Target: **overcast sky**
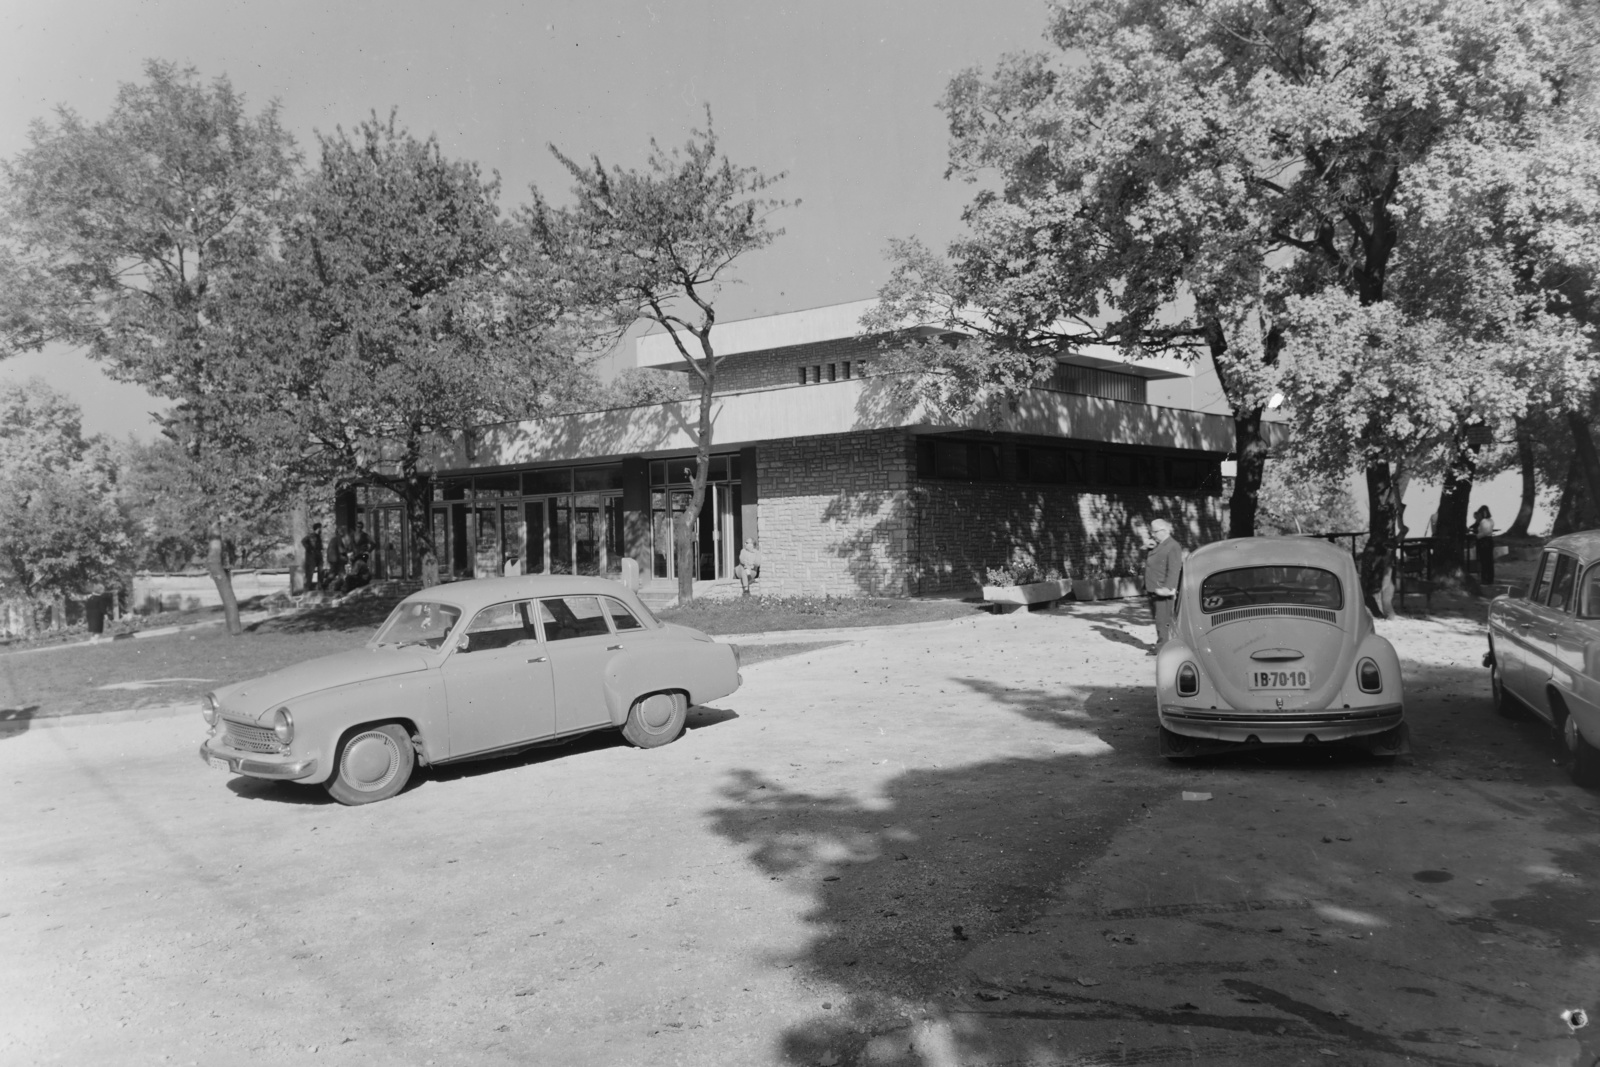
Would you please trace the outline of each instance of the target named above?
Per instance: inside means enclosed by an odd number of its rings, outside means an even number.
[[[873,296],[886,273],[883,251],[888,237],[917,234],[939,247],[955,234],[971,187],[943,180],[947,136],[937,102],[949,78],[968,66],[990,67],[1005,52],[1043,47],[1044,0],[808,0],[796,3],[701,0],[551,0],[525,5],[481,2],[272,2],[89,0],[0,0],[0,153],[9,159],[25,147],[28,123],[65,103],[91,121],[105,117],[119,83],[139,80],[147,57],[191,64],[207,79],[226,73],[254,111],[275,98],[308,160],[315,160],[315,135],[397,107],[400,121],[418,134],[436,133],[445,153],[500,172],[503,208],[521,203],[533,182],[560,203],[570,183],[545,146],[626,166],[642,163],[652,136],[667,145],[683,142],[711,104],[724,149],[737,162],[788,174],[777,195],[801,203],[779,215],[787,235],[740,267],[743,284],[725,292],[720,317],[738,318]],[[148,435],[151,400],[135,388],[108,383],[97,367],[70,353],[55,351],[0,363],[3,378],[40,374],[83,403],[90,430]]]

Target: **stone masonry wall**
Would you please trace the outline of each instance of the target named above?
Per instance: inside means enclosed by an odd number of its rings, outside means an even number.
[[[759,546],[764,557],[759,592],[770,595],[906,595],[908,559],[906,493],[914,467],[910,436],[898,431],[875,431],[844,435],[778,440],[759,445]]]

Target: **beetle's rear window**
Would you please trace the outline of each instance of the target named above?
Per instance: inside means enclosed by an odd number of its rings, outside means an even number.
[[[403,647],[417,645],[437,650],[462,614],[458,608],[449,605],[427,602],[407,602],[398,605],[372,642],[377,646]]]
[[[1207,614],[1253,605],[1303,605],[1338,610],[1343,607],[1341,582],[1334,573],[1318,568],[1291,566],[1260,566],[1221,571],[1209,575],[1201,582],[1200,607]]]

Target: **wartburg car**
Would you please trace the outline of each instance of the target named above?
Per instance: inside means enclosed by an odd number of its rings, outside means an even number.
[[[1557,537],[1545,545],[1531,588],[1526,595],[1496,597],[1489,608],[1489,652],[1485,660],[1497,709],[1508,716],[1524,706],[1550,724],[1567,749],[1573,779],[1582,786],[1600,786],[1600,530]]]
[[[401,601],[366,647],[321,658],[208,693],[201,710],[212,731],[200,749],[201,758],[218,769],[253,777],[323,785],[337,801],[359,805],[391,797],[403,789],[417,764],[435,765],[502,755],[613,727],[634,745],[647,748],[668,744],[683,732],[688,707],[732,693],[740,683],[737,649],[689,628],[659,622],[627,587],[600,578],[518,577],[466,581],[424,589]]]
[[[1392,645],[1376,633],[1364,603],[1353,556],[1332,544],[1304,537],[1230,539],[1196,549],[1185,562],[1176,598],[1174,631],[1156,655],[1161,754],[1174,760],[1247,746],[1343,742],[1358,744],[1379,755],[1397,755],[1408,748],[1400,665]]]

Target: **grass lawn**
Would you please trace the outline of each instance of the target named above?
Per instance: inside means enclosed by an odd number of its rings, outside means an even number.
[[[174,704],[198,699],[211,688],[265,674],[301,661],[361,646],[375,631],[398,598],[373,598],[266,619],[250,627],[242,637],[230,637],[219,623],[172,635],[95,644],[16,651],[0,654],[0,715],[11,709],[32,709],[32,715],[56,715]]]
[[[660,613],[660,619],[691,627],[712,635],[905,624],[967,617],[984,609],[979,603],[945,599],[916,600],[885,598],[785,597],[753,596],[725,599],[703,599]]]
[[[0,653],[0,717],[64,715],[194,702],[212,688],[265,674],[309,659],[358,647],[372,635],[398,598],[370,598],[266,619],[249,627],[242,637],[229,637],[220,623],[166,636],[63,647],[53,646]],[[793,598],[752,598],[736,601],[698,602],[663,617],[714,634],[907,623],[959,617],[978,609],[957,601],[929,601]],[[788,644],[742,649],[746,664],[819,649],[820,644]]]

